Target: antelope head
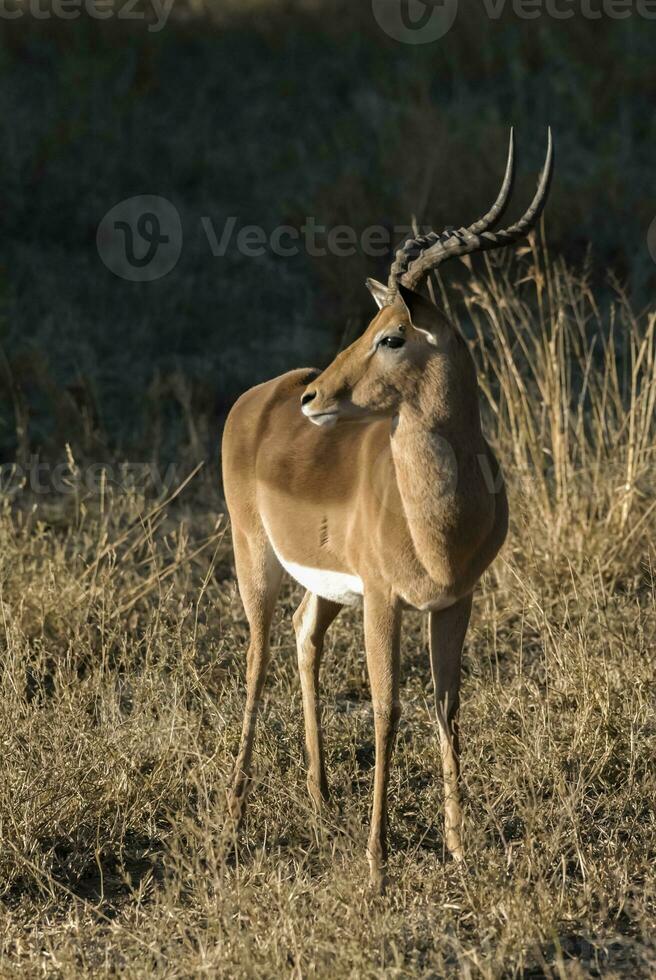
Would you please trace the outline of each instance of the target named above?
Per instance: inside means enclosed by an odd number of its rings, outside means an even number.
[[[459,399],[453,397],[453,390],[468,380],[475,387],[476,383],[469,351],[460,335],[443,312],[430,300],[417,291],[433,271],[449,258],[512,245],[526,236],[536,225],[546,203],[553,171],[553,145],[550,129],[545,162],[534,199],[522,217],[508,228],[492,231],[508,206],[514,181],[514,138],[511,130],[506,171],[497,200],[485,215],[469,226],[410,238],[398,249],[386,285],[369,278],[367,284],[380,310],[362,336],[338,355],[329,367],[307,387],[301,399],[302,411],[310,421],[319,426],[332,426],[339,420],[366,420],[397,415],[402,403],[420,406],[422,382],[428,370],[436,382],[433,391],[442,389],[445,405],[456,410]]]

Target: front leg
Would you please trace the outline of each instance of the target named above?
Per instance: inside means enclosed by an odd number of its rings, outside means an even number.
[[[447,609],[430,613],[430,652],[436,710],[439,729],[444,783],[445,837],[447,849],[457,861],[463,859],[462,831],[462,811],[460,798],[458,716],[462,649],[471,614],[472,598],[469,594]]]
[[[387,797],[390,764],[400,716],[399,687],[400,661],[400,606],[391,596],[375,592],[365,592],[364,607],[365,647],[371,691],[375,730],[375,763],[374,794],[368,852],[372,885],[379,892],[384,891],[386,880],[387,846]]]

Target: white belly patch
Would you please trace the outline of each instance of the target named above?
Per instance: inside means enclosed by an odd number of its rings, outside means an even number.
[[[354,605],[363,595],[363,582],[358,576],[336,571],[319,569],[298,564],[284,559],[273,541],[269,529],[265,526],[266,532],[274,552],[278,560],[283,567],[292,577],[309,591],[326,599],[348,605]]]
[[[287,561],[277,554],[279,561],[292,577],[308,590],[326,599],[348,605],[354,605],[363,594],[363,584],[360,578],[351,574],[334,571],[318,569]]]

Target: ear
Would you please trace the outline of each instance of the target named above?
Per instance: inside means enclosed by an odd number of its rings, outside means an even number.
[[[406,310],[412,324],[416,329],[425,334],[430,343],[437,344],[439,337],[450,325],[446,315],[431,301],[420,294],[399,283],[398,290],[399,299]]]
[[[388,293],[388,289],[386,285],[372,278],[367,278],[366,283],[367,288],[369,289],[376,302],[379,309],[386,305]]]

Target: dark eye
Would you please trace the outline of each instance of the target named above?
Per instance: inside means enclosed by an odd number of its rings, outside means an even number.
[[[403,347],[406,341],[401,337],[392,335],[385,337],[380,340],[379,345],[380,346],[393,349],[397,349]]]

